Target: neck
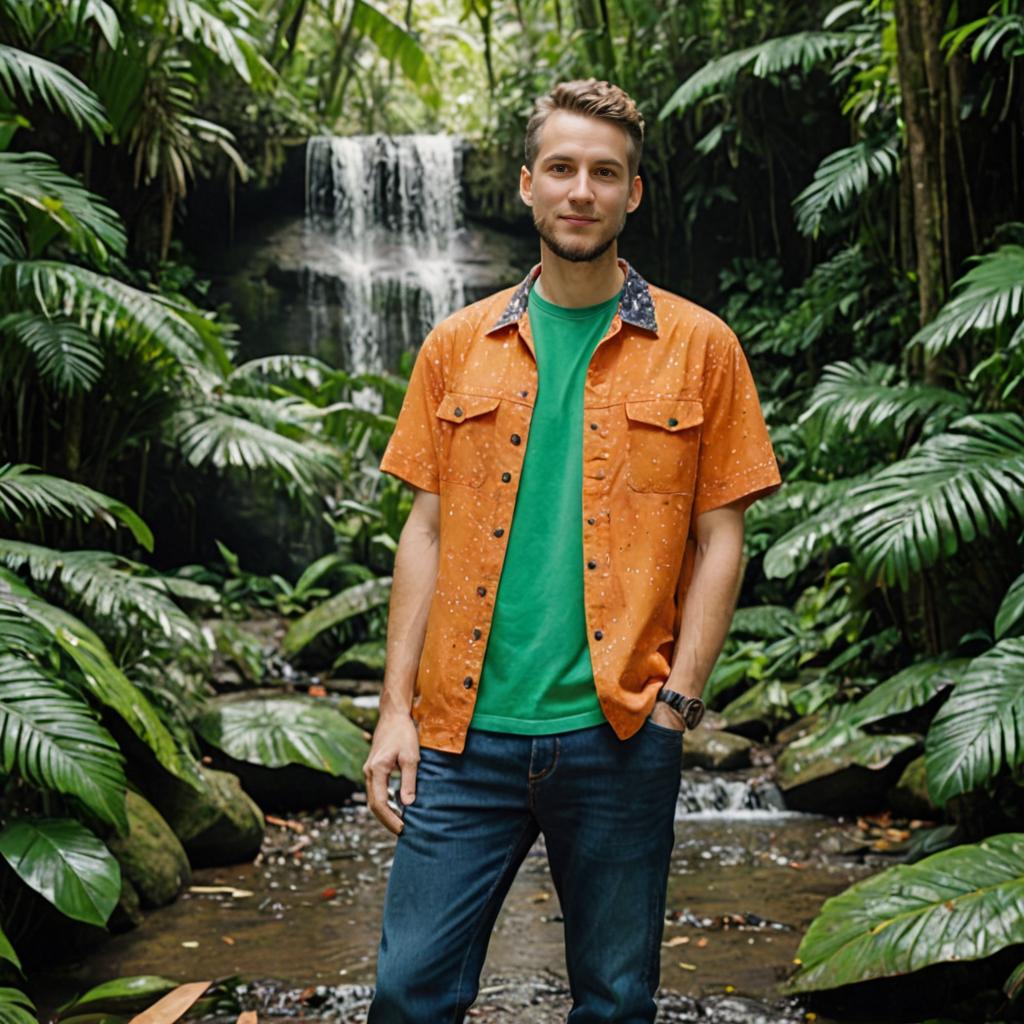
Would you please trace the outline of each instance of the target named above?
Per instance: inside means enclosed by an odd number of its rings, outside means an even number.
[[[624,275],[617,263],[617,244],[613,245],[594,261],[574,262],[563,259],[551,252],[545,244],[541,243],[541,274],[534,287],[540,287],[540,295],[553,304],[570,308],[577,308],[595,305],[609,300],[619,293],[624,283]]]

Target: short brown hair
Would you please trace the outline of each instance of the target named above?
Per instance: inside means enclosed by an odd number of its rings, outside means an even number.
[[[547,94],[536,99],[526,130],[524,150],[526,164],[531,172],[539,150],[540,132],[549,115],[556,110],[564,110],[609,121],[621,127],[627,134],[629,141],[629,171],[631,179],[637,173],[641,158],[644,136],[644,121],[633,99],[621,88],[608,82],[591,78],[559,83]]]

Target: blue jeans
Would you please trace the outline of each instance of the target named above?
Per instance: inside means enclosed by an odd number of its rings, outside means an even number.
[[[475,999],[492,929],[514,876],[540,832],[543,836],[564,922],[566,963],[573,1004],[567,1024],[648,1024],[655,1020],[667,883],[674,833],[674,811],[680,784],[682,733],[647,720],[637,733],[622,742],[608,724],[545,736],[528,736],[470,729],[461,755],[421,747],[415,801],[406,806],[386,890],[375,994],[366,1024],[459,1024]]]

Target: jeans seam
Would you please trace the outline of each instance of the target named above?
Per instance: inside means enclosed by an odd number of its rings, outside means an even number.
[[[528,819],[521,831],[511,846],[482,904],[478,919],[469,939],[462,961],[456,986],[452,1024],[458,1024],[459,1004],[465,969],[472,951],[474,941],[479,933],[481,924],[486,915],[487,908],[516,850],[529,830],[532,819]]]

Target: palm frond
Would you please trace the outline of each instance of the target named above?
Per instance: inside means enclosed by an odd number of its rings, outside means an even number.
[[[730,88],[742,70],[748,69],[755,78],[766,78],[781,71],[800,69],[806,71],[847,51],[855,43],[855,35],[847,32],[807,31],[771,39],[757,45],[727,54],[710,62],[681,84],[664,105],[658,116],[660,121],[674,113],[684,113],[704,97]]]
[[[0,518],[16,521],[31,513],[43,517],[81,518],[85,520],[100,519],[113,529],[119,521],[130,529],[136,541],[148,551],[153,551],[153,535],[146,523],[127,505],[102,493],[80,484],[36,471],[35,467],[25,464],[0,464]]]
[[[893,137],[865,140],[831,154],[824,159],[815,172],[813,180],[793,201],[798,230],[803,234],[817,237],[825,214],[830,209],[839,212],[846,210],[852,203],[863,198],[873,185],[889,180],[898,170],[900,157],[898,140]]]
[[[124,257],[126,249],[126,235],[120,219],[102,197],[86,189],[75,179],[63,173],[52,156],[40,152],[0,153],[0,192],[32,209],[48,220],[49,224],[63,233],[74,248],[104,264],[110,251]],[[28,254],[33,257],[38,255],[38,249]]]
[[[1024,316],[1024,245],[1004,244],[994,252],[970,257],[967,261],[975,265],[953,285],[953,296],[942,308],[934,319],[919,330],[909,341],[907,345],[922,345],[929,355],[940,353],[971,332],[990,329]],[[1017,341],[1024,340],[1024,332],[1018,332]]]
[[[67,394],[89,391],[102,374],[104,363],[102,349],[81,327],[67,320],[52,319],[30,312],[19,312],[0,317],[0,334],[5,334],[30,353],[40,376],[57,391]]]
[[[0,257],[17,260],[25,258],[26,254],[25,243],[21,233],[21,228],[24,217],[23,212],[16,208],[12,201],[8,200],[0,204]]]
[[[947,421],[966,414],[970,404],[967,398],[948,389],[915,384],[892,383],[897,371],[894,365],[883,363],[869,363],[856,357],[853,361],[832,363],[825,367],[804,411],[796,422],[801,423],[815,416],[820,417],[826,430],[855,434],[861,429],[891,432],[901,435],[911,424],[932,418]]]
[[[125,808],[126,781],[120,749],[89,706],[67,691],[55,676],[38,665],[23,658],[0,654],[0,768],[7,776],[15,772],[35,787],[74,797],[98,817],[124,832],[128,829]]]
[[[434,83],[432,64],[428,54],[417,37],[379,7],[365,0],[355,0],[352,27],[363,36],[370,39],[385,60],[396,62],[408,80],[423,90],[423,97],[432,107],[440,103],[440,95]]]
[[[805,568],[814,558],[821,557],[834,547],[846,542],[849,522],[856,513],[851,510],[846,496],[866,479],[866,474],[861,476],[821,483],[803,483],[789,484],[783,490],[789,493],[788,500],[803,506],[806,511],[800,522],[776,540],[764,555],[763,570],[767,578],[787,578]]]
[[[268,471],[293,481],[307,492],[316,491],[321,484],[340,475],[341,463],[337,449],[309,437],[298,439],[286,436],[267,426],[214,406],[196,406],[175,414],[168,425],[167,442],[179,448],[184,458],[193,466],[211,465],[219,469],[229,468],[244,469],[251,472]]]
[[[120,22],[116,10],[104,0],[59,0],[67,9],[73,23],[79,27],[91,21],[95,24],[110,49],[118,49],[122,36]]]
[[[228,14],[235,21],[253,22],[257,16],[250,6],[235,0],[225,0],[214,5],[214,10],[197,0],[167,0],[166,13],[182,37],[195,44],[201,45],[223,63],[230,67],[248,84],[259,84],[277,75],[272,66],[262,58],[257,41],[239,24],[230,24],[223,15]]]
[[[60,316],[73,320],[93,337],[110,338],[148,350],[162,350],[184,366],[199,362],[225,375],[230,369],[230,362],[208,317],[162,296],[142,291],[118,280],[73,264],[46,260],[8,262],[0,266],[0,300],[10,309],[32,310],[48,317]]]
[[[1012,769],[1024,763],[1024,685],[1024,638],[1009,638],[1000,642],[970,663],[950,697],[937,714],[926,737],[925,753],[929,793],[940,806],[953,796],[971,791],[991,780],[1005,768]]]
[[[64,552],[25,542],[0,539],[0,563],[16,570],[26,566],[32,579],[43,584],[56,583],[74,603],[89,610],[90,614],[125,636],[139,629],[156,629],[170,641],[198,648],[202,646],[201,634],[195,624],[167,596],[142,582],[133,573],[146,574],[146,567],[106,551],[85,550]]]
[[[38,628],[55,641],[80,672],[82,685],[94,699],[120,716],[140,740],[148,746],[163,767],[176,777],[201,791],[205,786],[193,762],[178,745],[151,704],[116,665],[100,637],[72,614],[41,599],[16,576],[0,567],[0,615],[7,621],[22,621]]]
[[[316,357],[302,354],[275,354],[247,361],[234,368],[229,375],[229,383],[240,381],[296,381],[306,384],[315,389],[319,389],[326,381],[334,379],[347,380],[349,376],[343,371],[333,368]]]
[[[907,586],[910,576],[955,553],[961,546],[986,537],[1024,516],[1024,418],[1011,413],[989,413],[967,416],[951,425],[950,431],[924,440],[907,458],[890,465],[848,494],[847,505],[855,517],[849,534],[857,562],[862,562],[866,577]]]
[[[998,640],[1009,636],[1024,634],[1024,572],[1016,578],[1007,591],[1001,603],[996,616],[994,635]]]
[[[110,128],[102,104],[94,92],[63,67],[28,52],[0,44],[0,87],[11,100],[18,91],[30,104],[37,96],[50,109],[65,114],[78,129],[89,128],[101,142]]]

